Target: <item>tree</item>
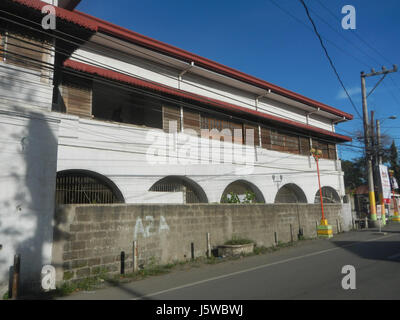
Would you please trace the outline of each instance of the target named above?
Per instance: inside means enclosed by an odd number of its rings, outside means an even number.
[[[344,173],[344,181],[346,190],[353,190],[362,185],[366,183],[367,179],[366,170],[364,169],[366,166],[366,161],[365,157],[355,159],[351,160],[342,160],[342,169]]]
[[[400,168],[398,155],[398,151],[394,140],[393,140],[391,145],[389,149],[389,152],[388,161],[390,165],[390,169],[394,171],[394,176],[399,183],[400,179]]]
[[[367,184],[368,180],[367,173],[367,163],[365,153],[365,151],[361,157],[350,160],[342,160],[342,169],[344,173],[344,181],[346,190],[353,190],[359,186]],[[400,168],[398,164],[398,160],[397,149],[393,141],[392,145],[389,148],[390,141],[392,140],[389,135],[383,134],[381,136],[381,141],[379,151],[377,148],[376,136],[374,136],[373,147],[371,151],[370,149],[373,167],[377,168],[378,155],[382,156],[382,163],[390,163],[391,168],[397,166],[397,176],[395,170],[395,177],[399,182],[398,177],[400,177]],[[360,142],[364,140],[364,135],[361,130],[357,130],[355,133],[356,140]],[[374,169],[374,180],[375,182],[379,180],[379,171]],[[394,166],[392,166],[392,158]]]

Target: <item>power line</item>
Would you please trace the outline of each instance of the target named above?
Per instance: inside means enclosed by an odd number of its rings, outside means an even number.
[[[74,59],[80,61],[104,68],[108,70],[114,71],[147,81],[149,79],[128,72],[124,70],[101,63],[93,59],[74,53],[73,56]],[[242,100],[235,99],[229,96],[224,95],[219,92],[208,89],[190,82],[189,84],[194,87],[235,101],[253,107],[255,106]],[[72,44],[80,46],[83,39],[70,35],[58,30],[55,30],[56,32],[78,40],[79,42],[72,41],[68,39],[54,35],[50,35],[57,39],[62,40]],[[128,48],[133,51],[139,52],[147,56],[154,58],[154,57],[125,45],[100,35],[98,36],[110,42],[116,43],[119,45]],[[104,46],[96,43],[95,44],[99,49],[97,50],[92,48],[89,50],[104,55]],[[0,19],[17,24],[17,25],[31,29],[31,27],[15,21],[0,16]],[[285,118],[283,115],[259,106],[258,109],[277,116]],[[23,20],[41,26],[40,24],[28,19],[20,17],[2,10],[0,12],[6,13]],[[70,56],[68,53],[53,49],[49,49],[52,51],[68,57]],[[177,78],[164,73],[163,76],[177,81]],[[172,66],[172,64],[159,57],[155,58]],[[41,30],[34,30],[48,36],[49,34]],[[129,54],[122,52],[122,56],[130,57]],[[120,58],[113,58],[118,61],[123,62]],[[149,62],[144,62],[145,65],[151,66]],[[23,40],[21,41],[30,44],[29,42]],[[181,82],[188,83],[182,79]],[[106,48],[106,50],[112,50],[107,48]]]
[[[65,72],[76,75],[78,74],[79,72],[81,77],[91,80],[93,80],[93,77],[88,77],[85,73],[77,71],[72,72],[68,69],[67,68],[63,68],[64,72]],[[157,98],[163,98],[165,101],[165,97],[164,97],[160,95],[149,94],[147,91],[135,88],[134,90]],[[95,81],[101,82],[100,81],[104,82],[111,83],[116,86],[116,83],[100,77]],[[258,122],[248,121],[250,120],[244,120],[243,118],[235,117],[234,117],[241,121],[244,121],[248,123],[258,124]],[[169,99],[173,102],[177,103],[180,105],[186,105],[180,100]],[[233,117],[231,115],[225,114],[221,112],[211,112],[213,113],[217,113],[222,114],[225,116]],[[199,108],[197,105],[194,109],[199,110],[204,110],[211,111],[203,108]],[[55,52],[65,55],[67,55],[66,53],[56,50],[52,51]],[[185,104],[190,106],[188,107],[193,109],[193,107],[193,105]],[[322,139],[319,140],[323,141],[330,142],[330,141]],[[14,21],[7,19],[5,19],[11,22],[15,22]],[[129,86],[129,89],[132,90],[132,86]],[[79,59],[78,60],[84,61],[85,60],[77,58]],[[121,87],[120,83],[117,87]],[[24,26],[23,24],[17,23],[18,24]],[[307,138],[309,136],[303,135]],[[298,135],[302,136],[301,134]]]
[[[314,22],[310,15],[309,11],[304,1],[305,0],[299,0],[302,4],[310,21],[312,24],[314,31],[318,38],[327,58],[335,74],[346,94],[354,109],[360,118],[362,118],[361,114],[360,114],[355,105],[341,79],[336,69],[330,56],[329,55],[327,50],[318,31]]]
[[[373,46],[371,45],[359,35],[359,32],[355,32],[354,30],[350,29],[351,33],[352,34],[360,40],[365,45],[371,50],[373,51],[382,58],[388,62],[393,65],[393,62],[385,56]],[[339,22],[342,20],[325,5],[319,0],[317,0],[321,7],[322,7]],[[400,88],[392,77],[392,75],[389,75],[389,78],[393,83],[399,90],[400,93]],[[374,58],[369,55],[368,56],[377,63],[380,64],[380,62]],[[400,105],[400,101],[396,98],[394,98],[399,105]],[[367,55],[363,50],[362,52]],[[391,91],[389,92],[393,95]]]

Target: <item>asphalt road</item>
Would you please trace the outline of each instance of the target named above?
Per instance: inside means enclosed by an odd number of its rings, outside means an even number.
[[[329,240],[302,241],[296,246],[282,249],[276,252],[213,265],[209,265],[185,271],[175,271],[169,274],[154,277],[92,292],[82,292],[63,298],[84,300],[103,299],[146,299],[167,300],[202,299],[206,300],[265,299],[400,299],[400,225],[390,225],[383,230],[388,233],[384,235],[375,234],[377,230],[363,230],[339,234]],[[353,265],[356,271],[356,289],[343,290],[341,283],[344,276],[341,272],[344,265]]]

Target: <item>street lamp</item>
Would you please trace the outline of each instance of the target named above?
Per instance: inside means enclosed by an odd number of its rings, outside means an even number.
[[[320,224],[317,228],[317,235],[318,237],[327,238],[332,238],[333,236],[332,230],[332,226],[327,224],[329,223],[325,217],[324,212],[322,193],[320,179],[319,164],[319,160],[322,156],[322,151],[318,149],[312,148],[310,151],[316,162],[318,179],[319,190],[321,207],[321,211],[322,215]]]

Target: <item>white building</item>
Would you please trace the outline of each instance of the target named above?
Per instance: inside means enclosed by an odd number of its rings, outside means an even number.
[[[352,119],[352,115],[207,59],[74,10],[78,1],[46,1],[56,5],[56,30],[48,31],[41,27],[43,1],[2,0],[0,7],[0,47],[1,51],[0,126],[2,134],[0,160],[0,245],[0,282],[5,286],[14,253],[21,253],[24,273],[30,279],[40,276],[37,270],[50,259],[55,198],[57,203],[193,203],[198,202],[217,203],[226,201],[233,191],[242,201],[246,192],[259,203],[289,202],[314,203],[318,188],[315,161],[310,155],[310,147],[316,147],[324,152],[320,162],[321,180],[326,201],[340,202],[344,194],[343,174],[335,145],[352,139],[335,133],[335,124]],[[219,135],[225,136],[222,144]]]

